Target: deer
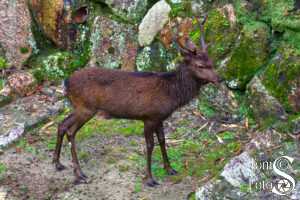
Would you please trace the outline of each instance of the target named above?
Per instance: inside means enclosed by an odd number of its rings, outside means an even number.
[[[167,153],[163,122],[177,109],[185,105],[197,96],[200,88],[208,83],[219,84],[221,79],[214,69],[213,62],[209,57],[206,42],[205,44],[203,26],[206,20],[206,17],[200,25],[201,30],[200,49],[189,39],[183,40],[186,42],[178,42],[179,50],[182,56],[182,61],[178,64],[177,69],[171,72],[132,72],[94,67],[85,68],[75,72],[65,81],[65,85],[66,95],[70,101],[74,110],[58,125],[56,146],[53,158],[53,162],[57,171],[65,169],[65,167],[60,161],[60,156],[63,139],[65,134],[71,145],[71,151],[73,167],[75,177],[74,184],[87,183],[87,177],[82,171],[77,156],[75,138],[77,131],[96,114],[100,112],[111,118],[118,118],[134,120],[141,120],[144,124],[144,135],[146,146],[146,170],[145,185],[152,187],[160,184],[152,177],[151,166],[151,162],[152,152],[154,148],[154,134],[156,134],[161,151],[163,161],[163,165],[168,175],[173,175],[178,174],[176,170],[172,168]]]

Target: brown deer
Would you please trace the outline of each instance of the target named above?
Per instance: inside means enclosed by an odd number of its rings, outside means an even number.
[[[202,32],[201,41],[202,49],[198,49],[190,40],[186,40],[185,44],[179,43],[181,53],[183,57],[183,61],[179,65],[177,70],[173,72],[160,73],[148,72],[129,72],[92,67],[75,72],[69,79],[65,81],[66,93],[74,109],[72,113],[59,124],[58,128],[56,148],[53,161],[58,171],[66,168],[59,162],[62,143],[65,133],[71,145],[72,160],[73,164],[76,184],[86,182],[86,177],[80,167],[76,152],[75,136],[77,131],[99,111],[113,118],[122,118],[140,120],[144,121],[144,135],[146,143],[147,154],[146,183],[149,186],[154,186],[158,184],[152,177],[151,168],[151,158],[154,145],[154,133],[156,133],[162,153],[164,167],[169,175],[173,175],[177,173],[171,166],[168,158],[165,141],[165,136],[163,128],[163,121],[167,118],[178,108],[186,104],[198,94],[200,87],[208,83],[213,83],[217,84],[220,80],[213,67],[213,63],[208,56],[206,44]],[[203,22],[200,27],[203,33]]]

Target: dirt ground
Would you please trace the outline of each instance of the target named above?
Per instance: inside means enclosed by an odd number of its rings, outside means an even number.
[[[130,151],[139,150],[128,148],[130,140],[135,140],[140,143],[143,138],[119,136],[107,139],[100,135],[98,135],[79,144],[79,148],[83,151],[88,152],[90,159],[86,162],[82,162],[82,169],[89,178],[88,184],[77,185],[73,185],[73,176],[69,153],[65,152],[62,157],[62,161],[68,168],[61,172],[55,171],[51,162],[52,152],[41,150],[37,156],[27,152],[18,152],[13,148],[6,151],[1,157],[1,161],[4,162],[8,169],[6,178],[3,184],[8,193],[7,199],[50,199],[83,200],[87,199],[108,200],[116,200],[147,199],[151,200],[162,199],[168,200],[181,199],[187,199],[187,197],[193,190],[192,184],[190,179],[186,178],[178,184],[174,184],[168,180],[160,181],[160,186],[153,188],[145,187],[142,183],[140,191],[136,192],[136,183],[143,175],[141,171],[137,171],[134,167],[122,172],[117,166],[124,164],[131,166],[130,160],[126,159]],[[107,164],[109,156],[114,156],[118,161],[112,164]],[[127,149],[127,151],[118,153],[110,152],[114,147],[120,149]],[[64,150],[68,150],[65,146]]]
[[[142,135],[132,135],[126,136],[117,133],[112,135],[100,134],[96,133],[87,138],[77,141],[78,153],[82,169],[88,177],[88,184],[74,185],[73,183],[74,177],[71,163],[70,144],[65,141],[62,152],[61,161],[68,168],[60,172],[56,171],[52,163],[53,148],[55,144],[55,140],[49,143],[45,137],[56,138],[56,132],[57,122],[53,122],[49,131],[43,127],[37,128],[28,132],[25,137],[0,153],[0,160],[4,165],[6,169],[4,175],[0,176],[0,200],[1,196],[6,195],[8,200],[21,200],[25,199],[40,200],[48,199],[67,200],[174,200],[187,200],[199,185],[199,178],[187,175],[181,176],[181,174],[177,175],[180,179],[168,176],[158,180],[160,185],[154,188],[147,187],[143,184],[144,170],[145,163],[137,164],[136,154],[140,156],[139,160],[145,161],[143,157],[145,149],[145,143]],[[171,134],[179,124],[187,124],[195,129],[203,128],[207,121],[196,115],[192,114],[195,108],[191,107],[187,107],[178,112],[174,113],[170,119],[165,123],[167,135]],[[185,135],[188,133],[187,127],[183,126],[182,128]],[[94,130],[87,130],[88,134]],[[220,158],[215,161],[220,163]],[[155,148],[159,148],[157,144]]]

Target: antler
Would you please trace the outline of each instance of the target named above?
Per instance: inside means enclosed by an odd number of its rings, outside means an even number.
[[[185,26],[192,26],[192,22],[188,21],[183,21],[180,25],[176,19],[176,26],[178,29],[178,33],[179,31],[178,37],[173,36],[173,41],[177,43],[179,46],[181,51],[183,51],[187,53],[196,53],[197,51],[197,47],[189,38],[188,32],[184,31],[188,28]],[[187,20],[189,19],[185,19],[183,20]]]
[[[200,27],[201,36],[200,39],[200,43],[203,51],[207,52],[207,46],[205,42],[205,41],[204,37],[205,39],[204,25],[207,20],[207,16],[208,18],[207,13],[204,17],[204,20],[200,23],[198,19],[196,18],[197,21]]]

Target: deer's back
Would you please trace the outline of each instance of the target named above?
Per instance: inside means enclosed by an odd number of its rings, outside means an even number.
[[[140,119],[155,117],[166,118],[173,110],[173,103],[171,98],[167,95],[166,89],[168,82],[172,75],[173,74],[166,74],[165,77],[155,73],[149,73],[127,72],[116,70],[111,70],[99,68],[88,68],[74,73],[69,79],[67,89],[67,94],[75,108],[86,108],[94,110],[102,110],[115,117],[125,118]]]

